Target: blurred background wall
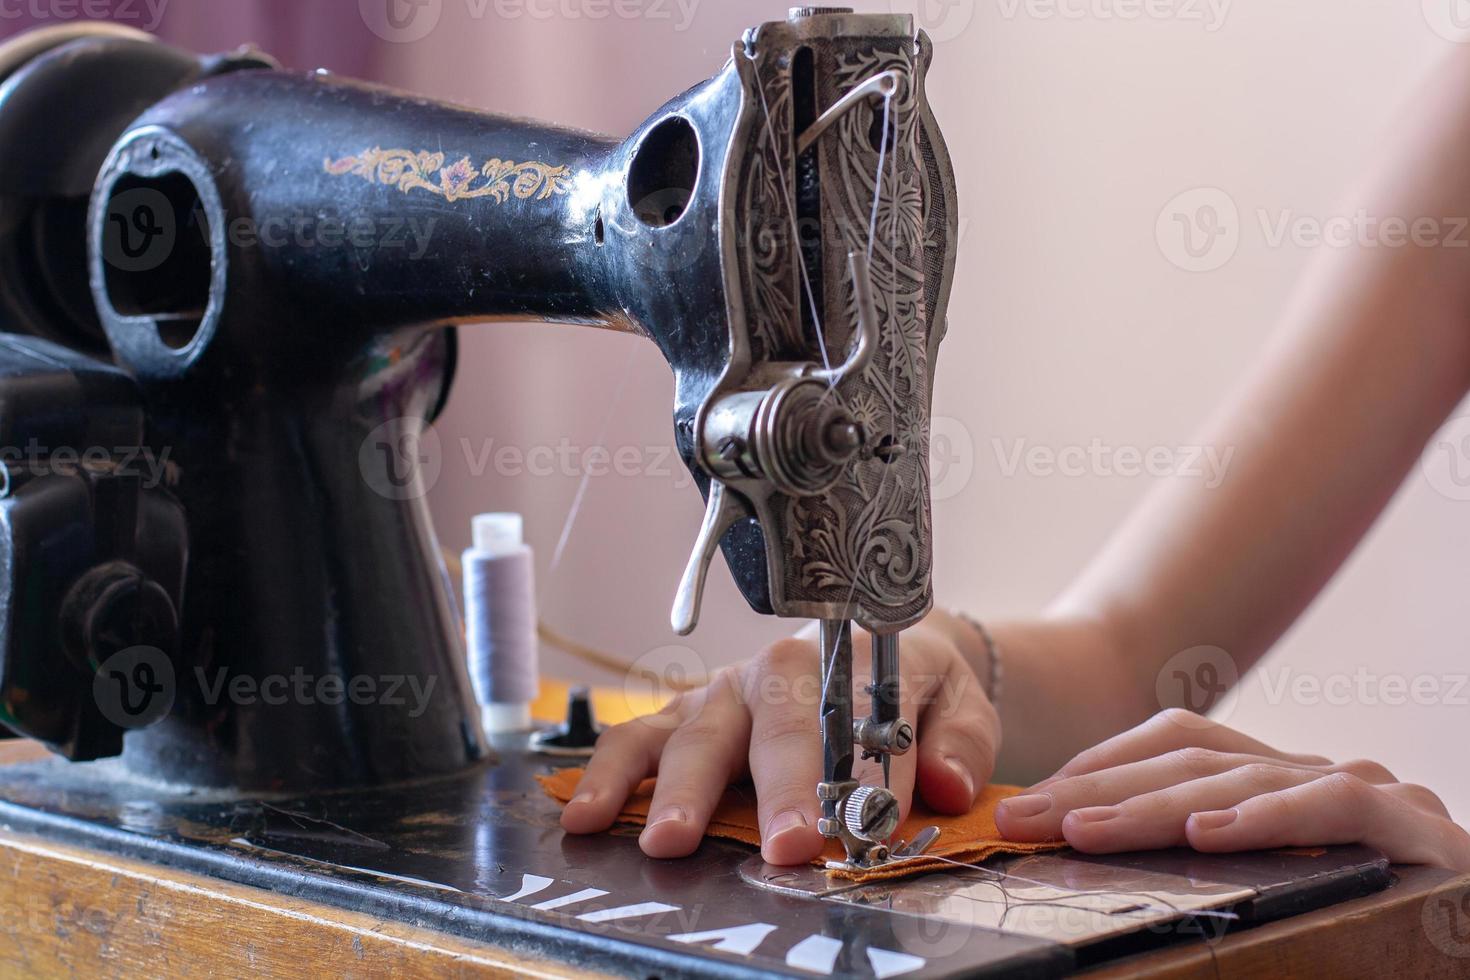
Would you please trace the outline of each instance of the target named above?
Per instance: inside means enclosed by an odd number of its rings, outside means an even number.
[[[959,173],[963,240],[936,394],[936,578],[939,602],[993,617],[1037,612],[1062,588],[1151,484],[1132,454],[1190,446],[1194,428],[1260,352],[1301,269],[1327,246],[1281,231],[1329,224],[1345,190],[1380,149],[1382,133],[1431,62],[1470,38],[1470,5],[1460,0],[875,0],[863,9],[915,11],[937,42],[929,90]],[[444,544],[457,550],[467,544],[470,515],[483,510],[522,510],[538,554],[542,613],[558,629],[629,659],[668,660],[672,643],[711,666],[742,658],[792,627],[749,614],[722,567],[713,574],[700,631],[680,642],[667,629],[669,601],[703,513],[698,495],[670,453],[670,377],[653,345],[628,336],[562,327],[508,325],[464,330],[459,383],[439,428],[444,467],[431,496]],[[484,108],[624,135],[677,91],[717,70],[744,28],[785,14],[775,0],[395,0],[399,27],[385,19],[386,0],[229,2],[110,0],[119,18],[203,48],[256,40],[297,68],[330,67]],[[1227,721],[1288,749],[1375,758],[1440,792],[1461,819],[1470,818],[1470,792],[1459,757],[1470,729],[1469,502],[1470,428],[1453,428],[1454,441],[1427,455],[1362,549],[1229,706]],[[66,0],[5,0],[0,27],[7,34]],[[554,569],[551,560],[566,517],[589,469],[577,522]],[[609,681],[572,660],[548,653],[547,669]],[[613,473],[596,447],[625,460]],[[1404,695],[1400,681],[1432,696]]]

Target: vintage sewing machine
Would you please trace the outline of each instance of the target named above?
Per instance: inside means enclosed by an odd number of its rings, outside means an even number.
[[[458,109],[319,73],[285,73],[254,49],[200,58],[124,32],[90,26],[20,36],[0,54],[0,442],[9,447],[0,512],[0,704],[6,725],[71,761],[0,768],[0,816],[8,829],[497,944],[539,962],[663,976],[701,971],[943,975],[996,968],[1063,973],[1109,942],[1205,921],[1201,909],[1267,917],[1302,905],[1304,876],[1318,902],[1381,885],[1385,865],[1369,851],[1261,859],[1222,877],[1208,859],[1161,854],[1112,863],[1059,857],[1013,864],[1014,883],[1076,906],[1077,924],[1010,915],[1004,878],[955,875],[863,888],[811,871],[767,868],[738,845],[712,841],[687,862],[648,862],[630,837],[565,838],[530,776],[553,763],[516,739],[486,740],[466,678],[461,625],[421,492],[414,440],[439,412],[454,376],[456,325],[531,318],[634,332],[657,344],[675,374],[674,439],[708,506],[673,605],[674,629],[694,629],[706,573],[717,550],[755,612],[822,622],[823,828],[859,867],[892,861],[893,796],[852,778],[858,753],[886,761],[914,742],[896,701],[901,635],[932,607],[927,435],[933,372],[945,327],[958,221],[954,176],[923,86],[932,48],[907,16],[809,7],[746,32],[715,76],[671,100],[624,140]],[[869,703],[853,704],[852,623],[874,635]],[[355,681],[413,680],[423,699],[351,696]],[[1122,877],[1131,897],[1108,906],[1060,896]],[[338,679],[331,697],[318,685],[271,698],[270,679]],[[416,248],[394,247],[391,228],[426,226]]]

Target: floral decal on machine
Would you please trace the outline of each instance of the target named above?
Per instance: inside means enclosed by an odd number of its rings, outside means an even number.
[[[503,204],[510,198],[543,200],[570,190],[570,168],[537,161],[516,162],[493,157],[477,168],[467,155],[447,166],[445,153],[373,147],[358,154],[324,161],[325,171],[333,175],[355,174],[368,181],[396,187],[405,194],[414,189],[425,190],[451,201],[487,197]]]

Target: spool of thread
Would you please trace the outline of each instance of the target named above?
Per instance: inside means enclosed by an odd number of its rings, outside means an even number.
[[[524,542],[522,516],[512,513],[492,513],[475,516],[472,523],[472,546],[463,553],[463,581],[465,601],[467,655],[470,675],[481,710],[482,724],[487,734],[531,730],[530,706],[538,692],[539,676],[533,552]]]

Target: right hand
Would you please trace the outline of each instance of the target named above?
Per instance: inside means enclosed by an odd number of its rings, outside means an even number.
[[[560,822],[567,831],[580,834],[606,831],[643,778],[659,776],[640,846],[649,857],[668,858],[686,856],[696,850],[725,787],[749,775],[756,791],[763,857],[776,866],[806,863],[820,853],[825,843],[816,826],[820,812],[815,789],[822,776],[820,652],[814,635],[801,634],[770,646],[756,658],[719,671],[706,686],[678,695],[660,712],[606,730]],[[974,629],[953,617],[937,611],[904,633],[900,659],[902,715],[915,727],[916,741],[908,753],[892,758],[891,786],[906,817],[915,788],[933,810],[951,814],[967,813],[992,774],[1000,742],[1000,721],[961,650]],[[867,710],[870,656],[868,635],[853,630],[854,712],[859,717]],[[882,784],[880,763],[859,761],[854,776],[863,784]]]

